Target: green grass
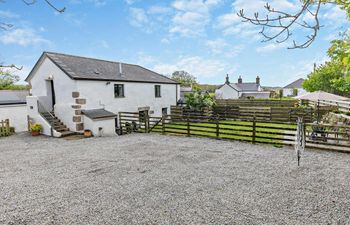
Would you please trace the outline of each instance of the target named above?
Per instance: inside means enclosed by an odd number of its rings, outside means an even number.
[[[252,142],[253,131],[252,122],[227,120],[225,121],[220,121],[219,130],[219,138],[224,139],[228,139],[246,141]],[[256,125],[256,141],[261,142],[275,144],[282,144],[283,141],[278,139],[284,139],[284,132],[287,130],[296,129],[296,125],[271,123],[257,122]],[[190,123],[191,130],[190,134],[196,136],[204,136],[209,137],[216,138],[216,124],[203,122],[201,123]],[[175,135],[187,135],[187,122],[174,122],[165,126],[166,133],[170,133],[174,132]],[[156,126],[153,131],[156,132],[162,132],[162,126]]]

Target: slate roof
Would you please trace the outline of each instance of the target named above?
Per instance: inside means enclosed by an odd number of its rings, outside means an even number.
[[[285,88],[302,88],[302,83],[306,80],[302,78],[299,79],[291,83],[284,87]]]
[[[30,95],[28,90],[0,90],[0,105],[5,105],[22,104],[26,104],[26,96]]]
[[[248,83],[235,83],[235,86],[238,87],[240,91],[259,91],[259,86],[261,85],[254,83],[256,82],[250,82],[252,83],[246,82]]]
[[[72,55],[50,52],[44,52],[42,57],[47,56],[54,63],[64,72],[73,79],[82,80],[95,80],[118,81],[140,82],[155,83],[162,83],[177,84],[177,82],[167,77],[145,68],[138,65],[117,62]],[[29,75],[26,80],[30,77],[34,70],[34,68]]]
[[[97,119],[112,118],[117,117],[117,114],[115,114],[111,112],[104,109],[93,109],[89,110],[82,110],[82,114],[86,116],[91,119]]]

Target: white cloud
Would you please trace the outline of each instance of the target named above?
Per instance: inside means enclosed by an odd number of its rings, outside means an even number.
[[[175,34],[179,34],[182,36],[196,36],[202,34],[205,30],[206,27],[209,23],[211,19],[210,10],[215,6],[222,2],[221,0],[186,0],[188,1],[182,0],[176,0],[172,4],[173,8],[177,10],[175,14],[172,19],[172,23],[169,32]]]
[[[208,46],[214,54],[217,54],[222,53],[222,52],[225,48],[229,46],[227,42],[223,39],[219,38],[214,40],[209,40],[206,42],[206,46]]]
[[[341,26],[346,23],[348,23],[347,16],[345,10],[340,9],[340,7],[338,6],[333,6],[327,10],[322,16],[327,22],[327,23],[332,25],[333,26]]]
[[[15,44],[20,45],[25,47],[31,45],[40,45],[44,44],[49,45],[52,43],[50,41],[44,38],[39,34],[38,34],[36,30],[29,28],[19,28],[6,32],[5,31],[1,37],[0,35],[0,42],[4,44]]]
[[[70,0],[70,3],[73,4],[91,3],[95,5],[97,7],[103,6],[107,4],[107,1],[105,0]]]
[[[260,47],[259,46],[256,50],[257,52],[262,53],[272,52],[280,49],[284,49],[288,47],[288,44],[286,43],[271,43],[264,46]]]
[[[167,14],[173,11],[172,10],[172,9],[168,7],[160,6],[154,5],[156,6],[152,6],[147,10],[148,14]]]
[[[167,38],[162,38],[161,41],[161,43],[165,44],[169,44],[170,42],[171,41]]]
[[[148,24],[149,20],[147,15],[144,9],[140,8],[130,8],[130,17],[131,15],[130,24],[133,26],[138,27],[142,27],[147,24]]]
[[[225,74],[228,70],[228,66],[220,60],[212,59],[204,59],[198,56],[194,56],[190,57],[182,57],[174,64],[159,64],[155,65],[153,69],[159,73],[167,75],[173,74],[172,73],[177,70],[184,70],[195,76],[199,79],[204,78],[210,78],[221,75]]]
[[[19,18],[19,15],[16,14],[12,12],[8,11],[4,11],[0,10],[0,17],[3,18],[9,18],[13,19],[15,18]]]

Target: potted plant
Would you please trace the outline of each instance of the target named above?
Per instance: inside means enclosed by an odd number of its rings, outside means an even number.
[[[31,132],[32,136],[39,136],[42,129],[42,128],[41,124],[35,123],[33,124],[31,124],[30,127]]]
[[[91,137],[92,137],[92,131],[87,129],[85,130],[84,131],[84,137],[88,138]]]

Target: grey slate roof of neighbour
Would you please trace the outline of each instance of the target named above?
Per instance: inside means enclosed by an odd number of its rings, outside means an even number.
[[[291,83],[284,87],[285,88],[302,88],[302,83],[306,80],[302,78],[299,79]]]
[[[238,91],[242,92],[247,91],[259,91],[259,86],[261,86],[257,84],[252,82],[253,83],[240,83],[242,84],[236,83],[231,83],[229,84],[232,88],[237,90]]]
[[[104,109],[93,109],[89,110],[82,110],[82,114],[86,116],[91,119],[95,119],[112,118],[117,117],[117,114],[115,114],[111,112]]]
[[[0,105],[20,104],[25,104],[26,102],[26,96],[30,95],[28,90],[0,90]]]
[[[118,81],[143,82],[154,83],[164,83],[177,84],[177,82],[167,77],[147,69],[138,65],[129,64],[85,57],[69,55],[60,53],[48,52],[44,52],[43,55],[45,55],[50,59],[64,72],[73,79],[82,80],[95,80]],[[30,73],[26,80],[30,77]]]

